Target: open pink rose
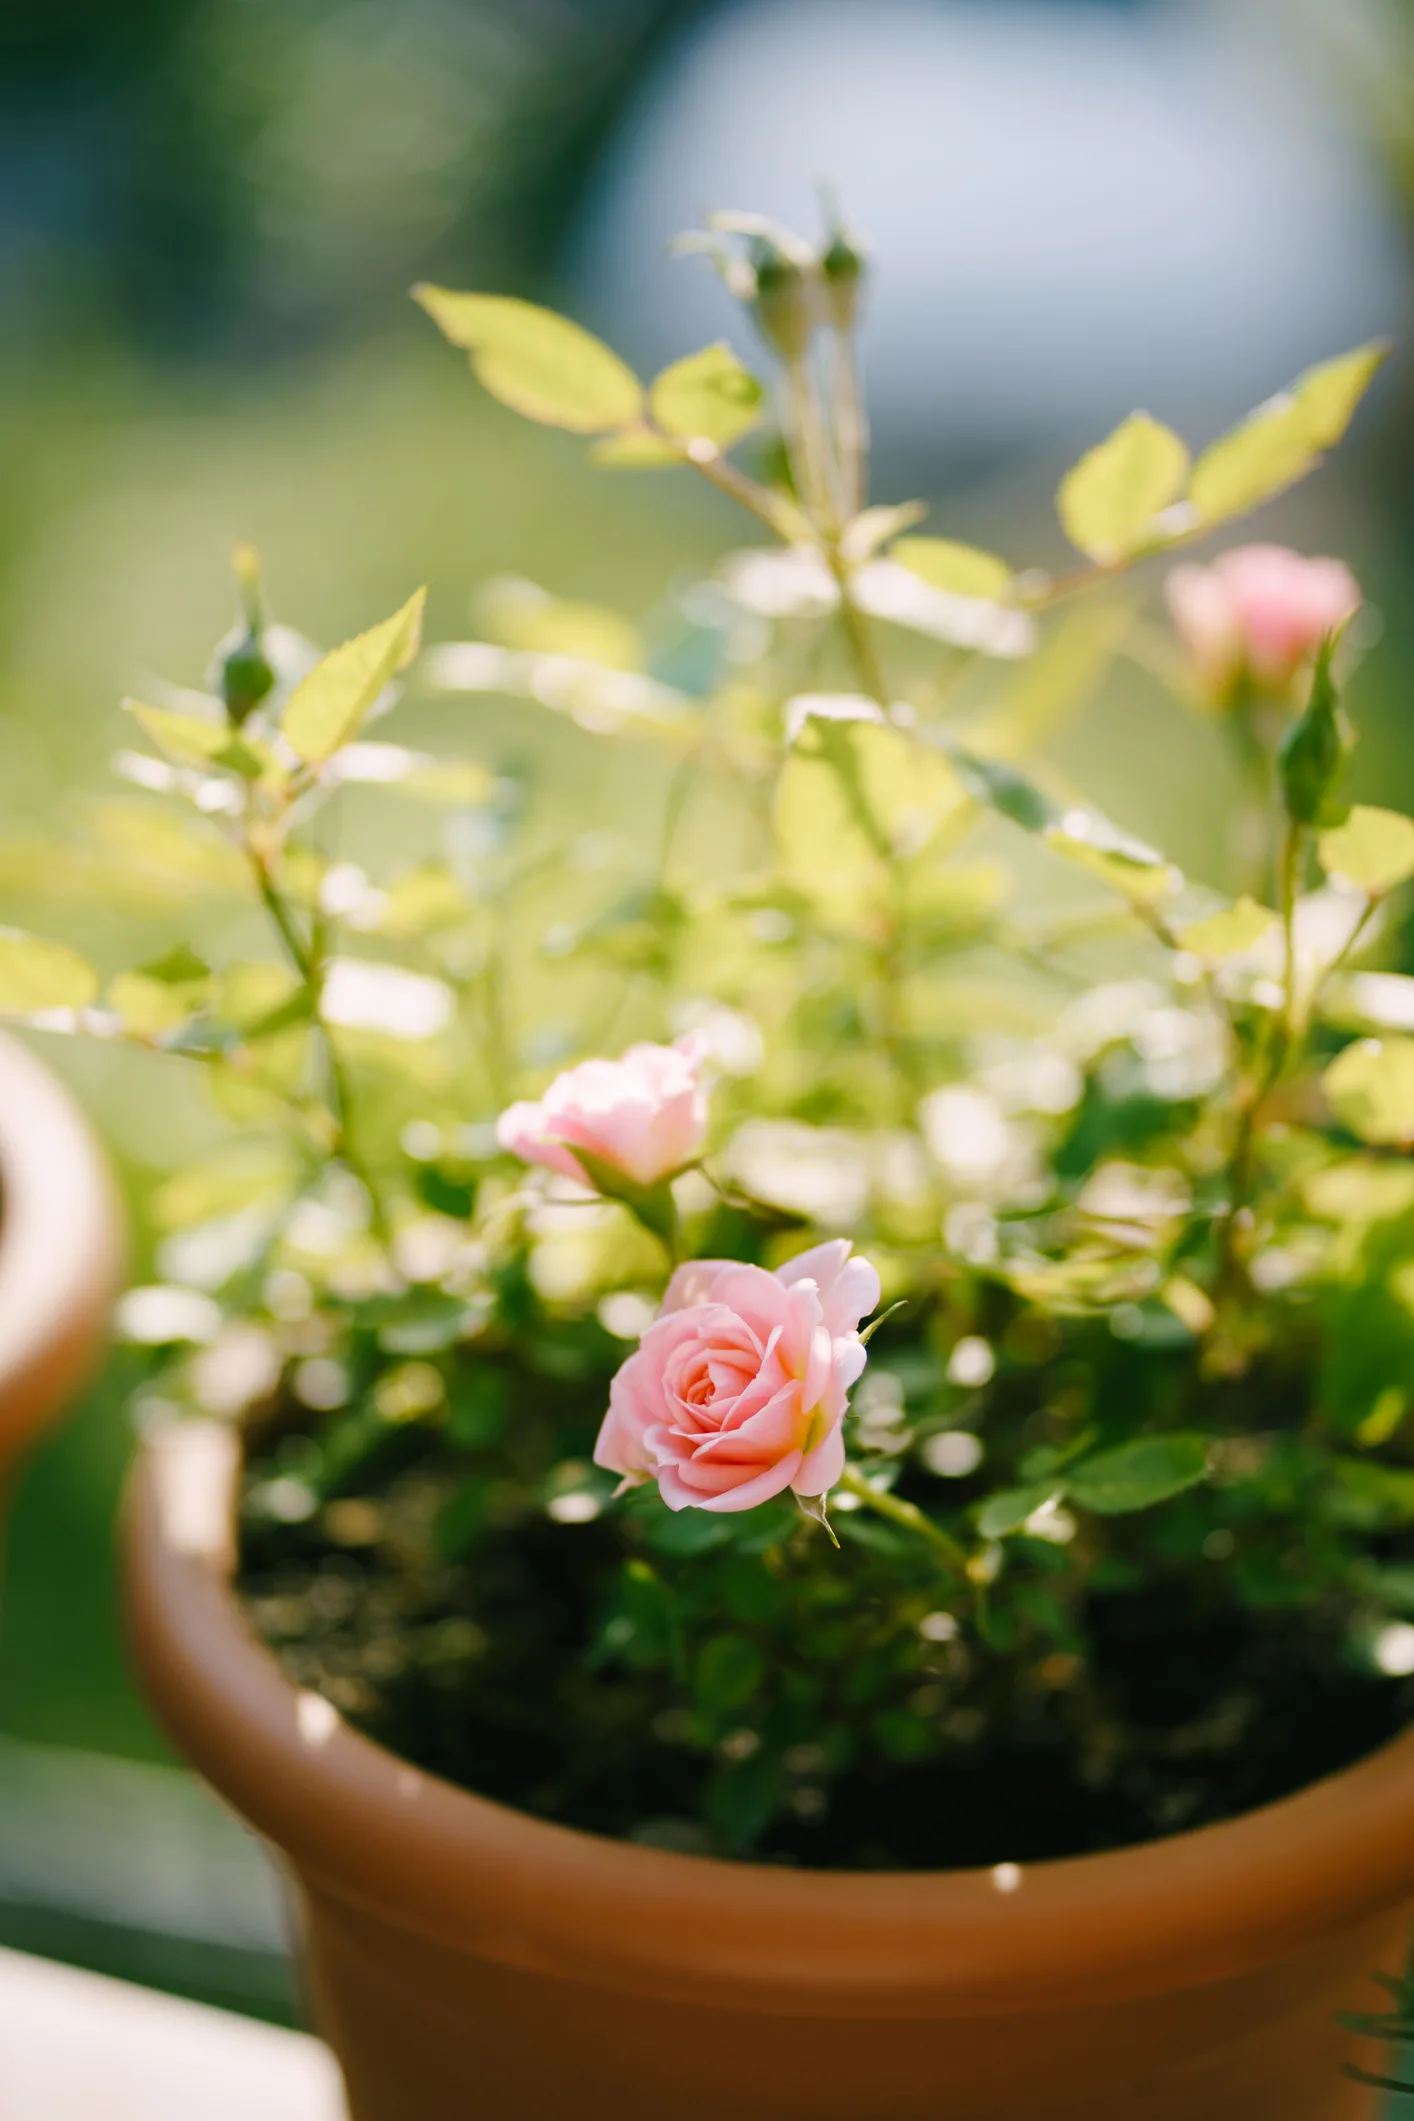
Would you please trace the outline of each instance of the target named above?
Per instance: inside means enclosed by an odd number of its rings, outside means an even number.
[[[1354,615],[1362,600],[1358,583],[1342,561],[1331,558],[1308,558],[1276,545],[1253,545],[1226,552],[1208,566],[1189,564],[1174,568],[1167,578],[1166,597],[1177,630],[1205,688],[1221,696],[1245,673],[1263,690],[1282,692],[1322,641]]]
[[[639,1186],[650,1186],[690,1165],[702,1147],[707,1125],[707,1094],[701,1078],[704,1057],[700,1041],[691,1034],[670,1047],[645,1043],[632,1045],[619,1060],[590,1059],[559,1075],[539,1101],[513,1103],[499,1118],[496,1136],[501,1146],[527,1163],[542,1165],[579,1182],[595,1183],[573,1152],[580,1148],[615,1168]]]
[[[657,1318],[612,1381],[609,1407],[594,1450],[595,1463],[624,1476],[656,1479],[665,1502],[674,1510],[692,1506],[719,1512],[747,1510],[789,1488],[805,1496],[824,1494],[838,1481],[845,1465],[841,1426],[850,1390],[866,1366],[867,1351],[857,1327],[879,1302],[879,1277],[843,1238],[813,1248],[771,1274],[758,1267],[723,1261],[695,1261],[676,1270]]]

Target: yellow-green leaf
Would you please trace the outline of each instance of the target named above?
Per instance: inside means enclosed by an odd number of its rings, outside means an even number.
[[[891,548],[891,556],[929,586],[950,594],[997,602],[1008,597],[1013,579],[1012,570],[1004,560],[987,551],[947,539],[923,536],[899,538]]]
[[[404,872],[387,887],[375,924],[377,932],[395,940],[412,941],[464,920],[471,910],[465,890],[443,866],[429,864]]]
[[[1056,499],[1062,526],[1073,544],[1091,558],[1107,566],[1129,557],[1154,540],[1154,517],[1182,495],[1189,468],[1189,453],[1181,438],[1144,413],[1134,413],[1076,464],[1062,481]]]
[[[89,962],[64,944],[11,929],[0,930],[0,1015],[24,1016],[52,1009],[85,1007],[93,1001],[98,991],[98,976]]]
[[[679,465],[684,461],[683,450],[645,426],[632,426],[604,437],[593,444],[589,455],[596,464],[613,468],[657,468]]]
[[[382,691],[417,652],[426,590],[420,588],[395,615],[329,652],[299,684],[287,705],[282,727],[285,738],[297,755],[308,763],[320,764],[354,737]]]
[[[400,791],[432,802],[463,806],[484,803],[493,791],[495,777],[485,765],[472,760],[435,760],[413,767],[394,784]]]
[[[642,419],[643,391],[632,371],[599,339],[564,317],[518,298],[451,291],[423,284],[412,293],[449,340],[469,352],[474,371],[485,388],[503,404],[531,419],[580,433],[595,434],[626,427]]]
[[[680,360],[662,372],[650,387],[649,402],[653,419],[664,432],[682,442],[702,437],[725,450],[758,423],[764,399],[763,386],[726,344],[719,342]]]
[[[532,582],[515,577],[502,577],[486,583],[478,599],[478,609],[489,634],[504,647],[536,654],[573,656],[611,670],[640,671],[644,659],[641,638],[632,622],[610,607],[556,600]]]
[[[1306,475],[1324,451],[1340,440],[1372,378],[1389,351],[1386,342],[1374,342],[1305,371],[1292,387],[1266,403],[1200,455],[1194,470],[1190,497],[1198,516],[1206,523],[1218,523],[1246,512]]]
[[[1390,1037],[1362,1040],[1346,1048],[1324,1073],[1323,1085],[1327,1099],[1339,1119],[1352,1133],[1372,1144],[1406,1146],[1414,1142],[1414,1037]]]
[[[883,504],[865,508],[846,524],[839,541],[840,555],[852,565],[862,565],[893,539],[897,538],[928,514],[927,504],[917,500],[896,504]]]
[[[154,743],[176,762],[198,766],[224,766],[249,778],[258,778],[271,763],[269,754],[233,732],[228,726],[193,715],[151,707],[133,699],[122,702]]]
[[[1318,844],[1321,862],[1328,875],[1338,876],[1373,896],[1379,896],[1414,875],[1414,820],[1404,814],[1377,807],[1356,805],[1342,825],[1320,834]]]
[[[1243,896],[1234,904],[1214,914],[1188,924],[1177,931],[1177,938],[1183,948],[1206,960],[1215,961],[1240,955],[1250,950],[1276,925],[1277,915],[1248,896]]]

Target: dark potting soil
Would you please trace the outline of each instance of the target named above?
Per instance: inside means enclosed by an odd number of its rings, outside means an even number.
[[[746,1727],[713,1749],[694,1736],[686,1689],[666,1672],[623,1670],[592,1653],[624,1552],[612,1520],[567,1525],[540,1518],[481,1536],[463,1561],[439,1560],[429,1532],[458,1478],[431,1453],[372,1494],[347,1498],[298,1523],[250,1511],[243,1529],[240,1587],[253,1623],[297,1685],[324,1693],[351,1723],[418,1767],[521,1810],[607,1836],[821,1868],[950,1868],[1044,1859],[1124,1846],[1243,1813],[1351,1763],[1394,1735],[1411,1712],[1410,1685],[1356,1674],[1307,1611],[1246,1611],[1230,1602],[1202,1605],[1183,1583],[1091,1598],[1082,1620],[1092,1649],[1083,1685],[1039,1686],[957,1642],[939,1646],[926,1691],[936,1732],[932,1757],[904,1764],[863,1745],[843,1769],[807,1743],[785,1749],[776,1813],[757,1839],[723,1837],[703,1826],[724,1762],[749,1760],[754,1734]]]

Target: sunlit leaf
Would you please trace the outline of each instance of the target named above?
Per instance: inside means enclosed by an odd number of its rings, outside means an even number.
[[[759,380],[742,364],[728,345],[719,342],[676,362],[660,374],[650,387],[649,402],[652,418],[665,433],[682,442],[702,437],[725,450],[758,423],[766,394]]]
[[[927,504],[919,500],[904,503],[876,505],[863,510],[847,524],[840,538],[840,555],[853,566],[869,559],[891,540],[896,538],[928,514]]]
[[[1319,835],[1318,846],[1321,862],[1328,875],[1339,877],[1371,895],[1382,895],[1414,874],[1414,819],[1398,812],[1371,806],[1355,805],[1344,823]]]
[[[1324,451],[1340,440],[1372,378],[1390,350],[1386,342],[1375,342],[1307,370],[1292,387],[1257,409],[1246,421],[1211,445],[1196,461],[1191,486],[1191,500],[1200,520],[1214,524],[1244,513],[1285,489],[1311,469]]]
[[[673,467],[683,463],[683,454],[680,448],[646,426],[634,426],[604,437],[594,443],[589,453],[592,461],[600,466],[629,469]]]
[[[155,744],[176,762],[202,766],[219,765],[250,779],[259,778],[272,762],[269,753],[233,733],[229,727],[191,715],[152,707],[130,699],[123,703]]]
[[[630,620],[608,606],[557,600],[535,584],[518,577],[499,577],[485,584],[478,597],[478,609],[489,634],[507,648],[538,654],[572,656],[611,670],[640,671],[644,660],[640,633]]]
[[[1184,1491],[1204,1479],[1208,1440],[1200,1434],[1182,1432],[1138,1439],[1090,1457],[1067,1472],[1066,1488],[1069,1498],[1086,1510],[1103,1515],[1119,1515],[1146,1509]]]
[[[1370,1224],[1405,1214],[1414,1206],[1414,1165],[1351,1154],[1307,1176],[1301,1187],[1302,1201],[1312,1215],[1337,1223]]]
[[[238,960],[224,967],[215,979],[213,1002],[214,1013],[249,1038],[260,1034],[293,999],[304,991],[298,976],[287,966],[274,962]]]
[[[85,1007],[93,1001],[98,991],[98,975],[88,961],[64,944],[11,929],[0,929],[0,1015],[25,1016],[52,1009]]]
[[[1183,948],[1206,960],[1217,961],[1249,952],[1277,923],[1277,914],[1244,895],[1234,905],[1177,929],[1177,937]]]
[[[946,593],[992,601],[1004,601],[1010,590],[1013,577],[1009,564],[990,552],[951,540],[923,536],[899,538],[891,547],[891,556],[927,584]]]
[[[1156,539],[1155,517],[1181,496],[1189,471],[1189,452],[1176,434],[1144,413],[1134,413],[1078,462],[1062,481],[1056,498],[1061,524],[1074,546],[1104,566],[1116,563],[1142,550]]]
[[[1128,895],[1152,901],[1177,889],[1182,878],[1162,854],[1089,807],[1058,802],[1008,762],[981,756],[934,732],[933,739],[946,754],[967,793]]]
[[[420,588],[395,615],[328,653],[298,685],[285,711],[281,731],[295,753],[307,762],[319,765],[355,736],[381,693],[418,650],[426,590]]]
[[[1325,1094],[1338,1119],[1354,1134],[1371,1144],[1408,1146],[1414,1142],[1414,1037],[1397,1036],[1363,1040],[1346,1048],[1326,1070],[1322,1081]]]
[[[1401,974],[1365,971],[1336,975],[1322,983],[1317,998],[1319,1013],[1326,1022],[1361,1032],[1414,1032],[1414,977]]]
[[[122,1019],[127,1029],[142,1036],[159,1037],[177,1028],[199,1010],[209,995],[211,982],[209,967],[186,946],[179,946],[159,959],[114,977],[108,985],[107,1003]]]
[[[826,719],[813,714],[804,719],[799,740],[793,745],[777,784],[774,823],[783,873],[832,914],[852,927],[887,885],[891,861],[921,853],[939,823],[958,809],[964,798],[956,776],[940,757],[932,759],[898,730],[876,721]]]
[[[185,1229],[277,1198],[291,1188],[298,1168],[290,1148],[275,1140],[249,1137],[228,1144],[184,1165],[150,1194],[147,1207],[157,1227],[163,1230]]]
[[[570,320],[518,298],[472,293],[459,293],[424,284],[412,292],[451,343],[467,349],[479,381],[499,401],[533,420],[589,435],[627,427],[641,419],[643,390],[630,369],[601,341]]]
[[[376,932],[397,940],[413,940],[464,920],[471,908],[464,889],[446,868],[431,863],[403,873],[388,886],[374,924]]]

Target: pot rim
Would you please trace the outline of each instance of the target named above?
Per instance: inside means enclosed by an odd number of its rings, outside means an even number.
[[[107,1164],[83,1114],[62,1084],[23,1043],[0,1035],[0,1461],[20,1447],[87,1374],[103,1338],[122,1265],[119,1210]]]
[[[1414,1728],[1349,1768],[1245,1816],[1126,1849],[994,1870],[878,1873],[815,1872],[692,1857],[611,1840],[528,1816],[420,1771],[349,1727],[322,1696],[296,1689],[247,1624],[233,1586],[239,1439],[219,1424],[181,1420],[147,1436],[126,1503],[126,1579],[131,1640],[150,1699],[186,1756],[318,1892],[478,1958],[600,1988],[780,2013],[942,2018],[1089,2005],[1203,1985],[1267,1966],[1414,1898]]]

